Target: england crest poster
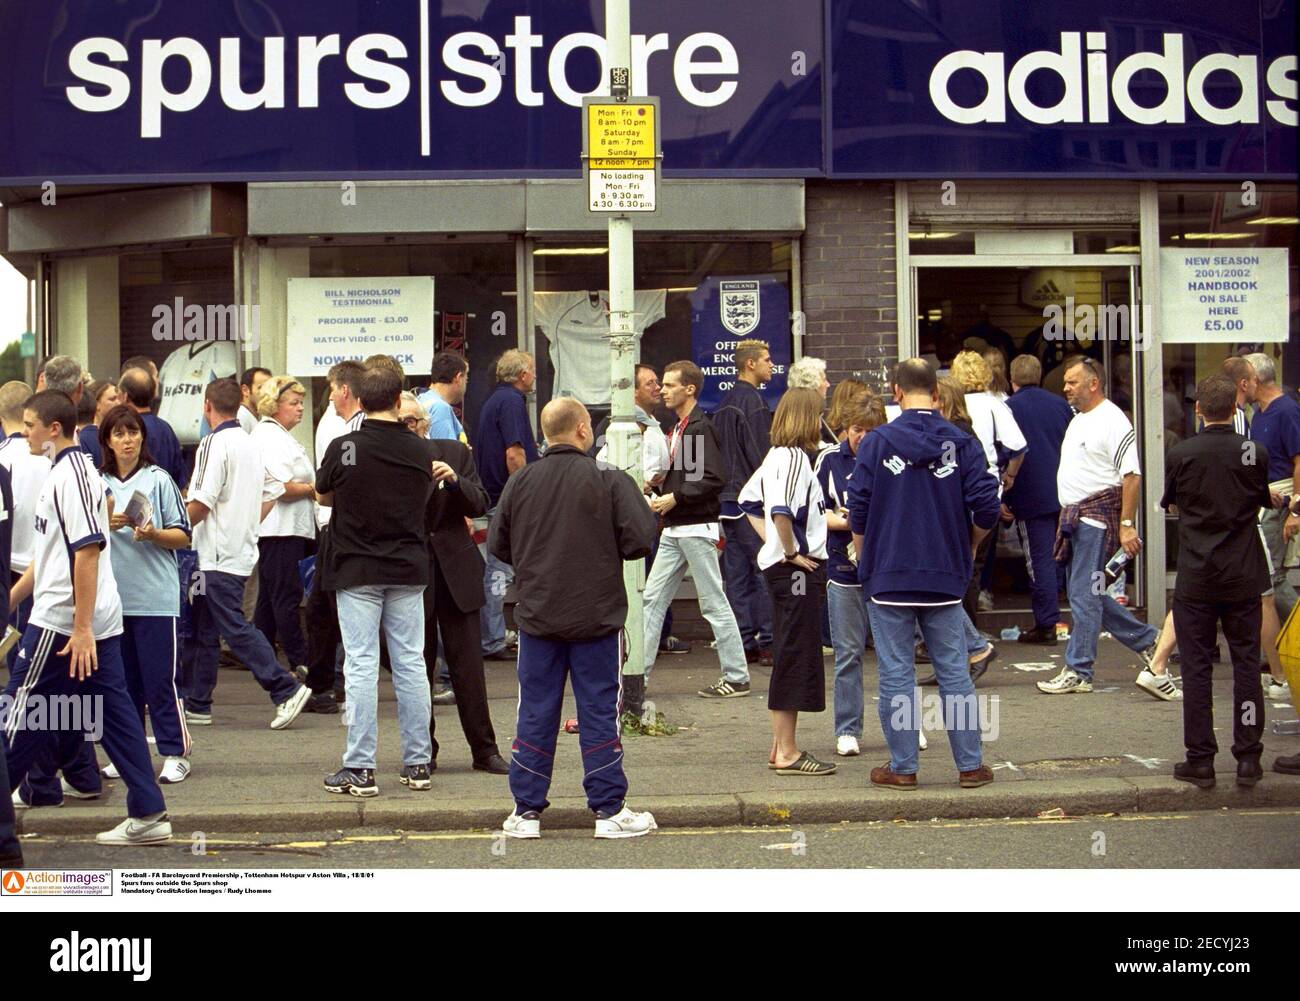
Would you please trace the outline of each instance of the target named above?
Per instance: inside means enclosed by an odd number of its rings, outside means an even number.
[[[789,287],[785,276],[768,274],[744,276],[709,276],[692,294],[692,356],[705,375],[699,404],[707,411],[715,409],[734,382],[734,349],[739,340],[758,339],[768,343],[774,365],[773,378],[760,389],[765,400],[774,410],[786,386],[786,372],[792,360],[792,325]]]

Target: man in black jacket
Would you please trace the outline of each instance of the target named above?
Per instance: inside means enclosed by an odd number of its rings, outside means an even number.
[[[425,525],[429,548],[429,582],[424,591],[424,656],[430,687],[434,687],[437,668],[437,645],[440,631],[462,729],[471,749],[474,769],[499,774],[508,773],[508,763],[500,756],[489,712],[480,639],[479,609],[484,605],[484,562],[464,519],[479,517],[486,512],[489,501],[468,446],[452,439],[435,439],[427,441],[434,474],[450,470],[452,474],[431,491],[425,510]],[[420,435],[426,416],[423,406],[410,393],[403,395],[400,417],[411,432]],[[431,753],[430,771],[435,770],[439,748],[436,736],[436,714],[430,714]]]
[[[703,372],[691,361],[679,361],[666,366],[662,390],[665,405],[679,417],[669,440],[670,468],[650,505],[664,524],[659,546],[644,592],[644,626],[647,682],[655,661],[662,620],[689,565],[702,613],[712,628],[723,675],[716,683],[696,693],[705,698],[747,697],[751,689],[745,652],[735,615],[723,589],[719,563],[719,527],[720,499],[725,483],[721,451],[712,425],[696,405],[703,382]]]
[[[509,775],[515,809],[502,826],[505,834],[518,838],[540,837],[540,813],[546,808],[567,673],[570,677],[577,706],[587,801],[596,816],[596,838],[636,837],[655,829],[653,816],[628,809],[620,738],[622,639],[627,610],[622,562],[650,554],[655,522],[633,480],[620,470],[600,468],[586,452],[593,439],[590,417],[582,404],[570,398],[556,398],[543,409],[540,423],[549,447],[542,459],[517,471],[506,483],[489,531],[488,549],[497,559],[514,567],[519,599],[514,615],[519,627],[519,712]]]
[[[1173,446],[1166,459],[1166,488],[1160,505],[1178,510],[1179,554],[1172,615],[1182,658],[1184,734],[1187,760],[1174,765],[1174,777],[1207,789],[1215,784],[1214,756],[1219,748],[1213,731],[1212,655],[1221,621],[1233,665],[1233,754],[1237,761],[1237,785],[1250,787],[1260,781],[1265,706],[1260,674],[1260,596],[1270,585],[1269,569],[1257,523],[1257,510],[1271,507],[1267,450],[1233,430],[1237,388],[1232,379],[1222,374],[1203,379],[1197,388],[1197,413],[1206,420],[1202,432]]]
[[[738,505],[739,492],[765,458],[769,448],[772,415],[758,388],[772,378],[774,368],[767,343],[759,340],[741,340],[735,347],[735,383],[712,414],[712,422],[717,434],[726,481],[721,494],[720,522],[726,540],[722,555],[726,597],[735,615],[748,662],[771,664],[772,624],[772,600],[756,564],[762,542]]]

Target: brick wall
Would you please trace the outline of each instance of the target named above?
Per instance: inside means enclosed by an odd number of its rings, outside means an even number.
[[[806,186],[806,230],[802,240],[802,304],[805,317],[804,354],[826,359],[831,385],[857,371],[864,373],[869,384],[880,390],[883,376],[898,358],[897,334],[894,214],[894,183],[890,181],[835,182],[812,180]]]

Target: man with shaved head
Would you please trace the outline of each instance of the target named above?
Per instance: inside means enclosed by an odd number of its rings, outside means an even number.
[[[602,468],[587,453],[594,439],[590,416],[580,401],[557,397],[542,410],[541,425],[548,447],[544,457],[517,470],[505,483],[489,534],[488,549],[496,559],[513,567],[520,597],[514,616],[519,628],[519,709],[509,777],[515,808],[502,827],[505,834],[517,838],[540,838],[540,814],[546,809],[566,679],[570,675],[577,706],[586,795],[595,817],[595,838],[640,837],[656,828],[653,816],[628,809],[620,737],[622,646],[620,639],[628,611],[622,576],[623,561],[648,556],[655,536],[655,520],[633,479],[620,470]]]
[[[139,415],[145,428],[150,453],[156,464],[164,469],[182,490],[188,484],[189,469],[182,453],[179,441],[170,425],[151,412],[156,382],[146,368],[129,368],[124,370],[119,379],[118,386],[119,398]]]

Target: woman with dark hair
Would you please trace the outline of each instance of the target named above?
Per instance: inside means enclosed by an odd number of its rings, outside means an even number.
[[[179,488],[169,474],[154,462],[147,447],[147,431],[139,414],[126,405],[112,407],[99,425],[99,441],[104,457],[101,469],[109,494],[110,557],[123,608],[122,651],[128,691],[143,721],[146,706],[158,750],[165,758],[159,782],[178,783],[188,777],[191,744],[176,686],[177,666],[176,625],[180,610],[176,550],[190,546],[191,529]],[[109,779],[117,777],[111,765],[103,771]]]
[[[818,776],[833,774],[837,767],[799,750],[796,740],[798,713],[825,711],[825,675],[820,631],[825,592],[825,568],[827,557],[827,525],[823,492],[812,467],[820,445],[822,395],[814,388],[795,388],[784,393],[772,421],[769,452],[739,494],[738,503],[762,541],[757,560],[773,603],[773,666],[768,699],[773,738],[768,764],[780,774]]]

